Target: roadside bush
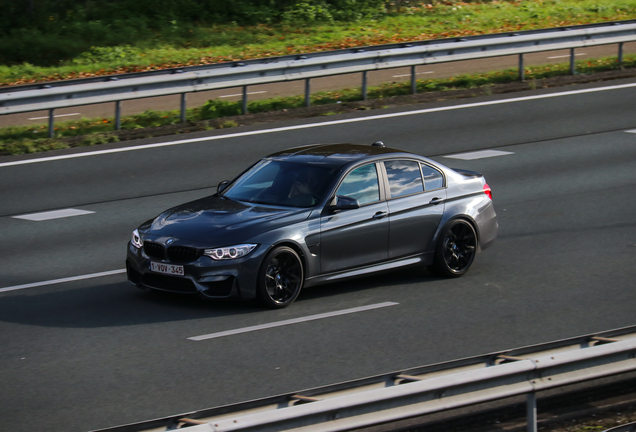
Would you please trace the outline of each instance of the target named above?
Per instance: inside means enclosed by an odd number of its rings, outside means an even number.
[[[0,148],[0,155],[12,155],[25,154],[48,151],[51,150],[69,148],[69,145],[59,140],[53,139],[24,139],[4,144]]]
[[[123,45],[125,46],[103,47],[92,47],[87,51],[82,53],[71,61],[72,64],[93,64],[107,62],[116,64],[119,62],[128,62],[136,60],[139,56],[136,50],[135,50],[129,45]]]
[[[366,19],[374,19],[379,17],[387,11],[395,1],[387,0],[332,0],[333,8],[331,13],[335,21],[348,22],[354,22]]]
[[[90,48],[89,43],[81,38],[70,38],[57,34],[46,34],[39,30],[35,29],[15,29],[8,36],[0,37],[0,64],[12,64],[29,63],[37,65],[57,65],[61,59],[69,59]]]
[[[208,100],[201,108],[199,112],[199,116],[201,120],[215,119],[217,118],[236,115],[240,115],[242,113],[241,102],[232,102],[224,100]]]
[[[248,104],[248,111],[251,113],[257,113],[274,111],[297,108],[304,106],[304,97],[300,96],[293,96],[289,97],[279,97],[254,101]]]
[[[116,135],[112,134],[104,133],[106,134],[99,134],[91,135],[87,136],[80,141],[79,146],[91,146],[108,143],[117,142],[120,140]]]
[[[333,22],[334,19],[327,5],[323,2],[313,2],[304,0],[286,9],[281,15],[281,21],[285,23],[297,24],[298,23],[327,22]]]

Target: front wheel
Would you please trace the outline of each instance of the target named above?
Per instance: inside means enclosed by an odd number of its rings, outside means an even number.
[[[304,271],[302,262],[298,254],[291,248],[284,246],[280,246],[275,248],[267,254],[263,262],[259,275],[257,290],[259,299],[268,307],[273,308],[282,308],[286,307],[294,301],[300,293],[304,280]]]
[[[460,219],[456,219],[445,226],[438,240],[436,247],[433,266],[428,267],[432,272],[444,277],[460,277],[468,271],[475,257],[477,244],[477,235],[472,225],[467,221]]]

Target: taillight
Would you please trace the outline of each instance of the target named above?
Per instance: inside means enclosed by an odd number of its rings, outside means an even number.
[[[486,195],[492,200],[492,194],[491,189],[487,183],[486,182],[483,186],[483,190]]]

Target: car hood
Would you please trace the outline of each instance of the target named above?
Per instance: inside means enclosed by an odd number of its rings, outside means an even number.
[[[199,247],[209,247],[236,244],[245,242],[259,234],[306,219],[311,214],[311,209],[267,206],[239,202],[215,196],[212,196],[183,204],[165,211],[154,219],[142,225],[140,229],[146,234],[163,238],[169,237],[176,239],[176,244],[185,243]]]

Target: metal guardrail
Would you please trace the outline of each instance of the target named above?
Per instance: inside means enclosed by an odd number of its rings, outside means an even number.
[[[599,334],[586,336],[420,368],[284,395],[129,425],[106,429],[100,432],[131,432],[171,430],[187,427],[191,432],[270,431],[342,431],[454,409],[514,396],[527,395],[528,432],[537,432],[537,401],[536,392],[618,374],[636,371],[636,326]]]
[[[614,427],[610,429],[608,429],[602,432],[636,432],[636,422],[632,423],[626,424],[623,425]]]
[[[614,427],[610,429],[608,429],[602,432],[636,432],[636,422],[631,423],[618,426]]]
[[[636,422],[633,423],[629,423],[611,428],[612,429],[607,429],[602,432],[636,432]]]
[[[121,102],[127,100],[181,94],[181,120],[185,122],[186,93],[243,86],[243,112],[247,113],[247,86],[305,79],[305,105],[310,105],[310,79],[315,78],[354,73],[362,73],[362,97],[366,100],[367,88],[367,72],[400,67],[411,67],[411,91],[416,93],[416,66],[421,65],[512,55],[519,55],[519,77],[524,80],[523,54],[562,49],[570,49],[570,72],[575,73],[575,48],[612,44],[619,44],[618,59],[622,62],[624,42],[636,41],[636,20],[576,28],[564,28],[527,32],[499,34],[480,37],[431,41],[420,43],[361,48],[356,50],[336,51],[328,55],[286,57],[216,65],[205,68],[201,67],[180,69],[149,75],[112,76],[106,81],[95,82],[79,80],[75,83],[62,85],[48,84],[36,88],[32,86],[18,87],[0,93],[0,114],[10,114],[49,109],[49,136],[53,131],[53,110],[60,108],[109,102],[115,102],[115,129],[120,128]]]

